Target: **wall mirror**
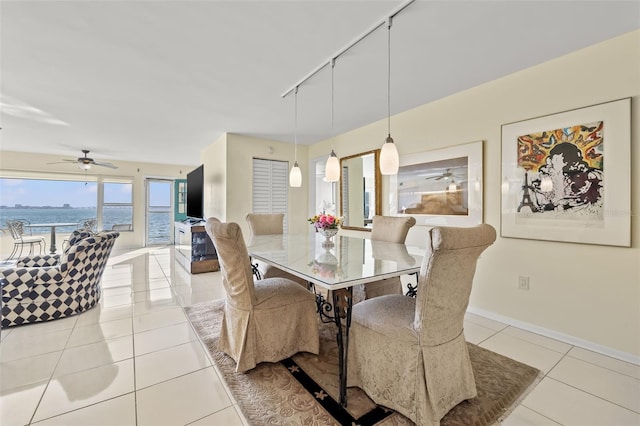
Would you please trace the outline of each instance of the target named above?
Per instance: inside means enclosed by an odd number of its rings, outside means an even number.
[[[378,149],[342,158],[340,161],[341,165],[340,190],[340,214],[343,218],[343,228],[356,230],[371,231],[373,216],[381,214],[381,175],[379,169],[379,160],[380,150]]]

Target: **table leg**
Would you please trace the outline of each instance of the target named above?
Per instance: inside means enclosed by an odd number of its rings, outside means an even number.
[[[347,363],[349,340],[349,331],[351,323],[352,299],[352,287],[344,289],[333,290],[334,321],[337,327],[337,337],[339,364],[340,392],[340,406],[347,407]],[[343,320],[345,323],[343,328]]]
[[[55,254],[57,249],[55,244],[56,242],[56,231],[54,226],[51,226],[50,237],[50,252],[51,254]]]

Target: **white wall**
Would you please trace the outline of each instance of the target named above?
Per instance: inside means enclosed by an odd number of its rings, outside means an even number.
[[[205,217],[216,217],[222,221],[226,221],[227,189],[227,135],[223,135],[202,152],[200,157],[204,167],[204,211]]]
[[[211,170],[216,170],[216,179],[221,180],[216,185],[224,190],[224,205],[214,198],[220,194],[220,190],[209,192],[205,199],[205,210],[208,216],[215,216],[224,221],[237,223],[241,226],[243,234],[247,239],[250,234],[245,215],[252,211],[252,178],[253,158],[272,160],[289,161],[289,170],[294,163],[294,148],[292,144],[228,133],[205,150],[200,157],[205,165],[205,175]],[[288,223],[290,232],[303,232],[308,229],[306,220],[308,217],[306,209],[308,196],[308,165],[305,146],[298,146],[298,163],[302,170],[303,181],[300,188],[289,188],[289,201]],[[210,186],[210,181],[205,184]]]
[[[145,214],[144,207],[146,202],[145,187],[145,179],[149,177],[171,179],[186,178],[186,174],[195,167],[191,165],[172,165],[148,163],[137,163],[122,161],[111,161],[119,167],[115,169],[94,167],[87,174],[91,176],[100,175],[105,176],[133,178],[133,202],[134,206],[133,219],[133,232],[122,232],[116,242],[116,249],[144,247],[145,242]],[[73,164],[60,164],[52,165],[47,163],[60,161],[61,156],[20,152],[2,151],[0,158],[0,174],[14,171],[23,172],[35,177],[55,178],[55,174],[73,174],[81,177],[85,174]],[[9,235],[3,235],[0,239],[0,252],[6,257],[10,253],[13,242]],[[58,241],[62,240],[68,233],[57,237]],[[1,223],[0,228],[5,226]]]
[[[639,143],[640,101],[640,31],[636,31],[394,116],[391,123],[393,135],[401,156],[480,140],[484,140],[484,221],[500,231],[501,175],[501,125],[508,123],[632,96],[632,150],[631,154],[632,210],[632,248],[511,239],[499,237],[494,245],[483,254],[478,267],[469,309],[489,314],[559,336],[627,360],[640,362],[640,205],[640,147]],[[341,157],[381,147],[386,137],[386,120],[335,137],[336,154]],[[314,158],[330,151],[330,140],[308,147],[308,158]],[[423,244],[426,228],[412,230],[408,242]],[[518,275],[530,276],[530,291],[519,290],[517,284]],[[388,179],[383,180],[383,212],[389,212],[388,197]]]

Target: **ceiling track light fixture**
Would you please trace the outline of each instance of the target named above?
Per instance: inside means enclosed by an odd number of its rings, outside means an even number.
[[[391,113],[390,101],[391,85],[391,35],[392,17],[389,17],[387,23],[388,34],[387,41],[388,64],[387,87],[387,106],[388,118],[387,122],[388,126],[388,135],[382,147],[380,155],[380,172],[384,175],[394,175],[398,173],[399,165],[399,157],[398,152],[390,131]]]
[[[298,87],[296,86],[294,94],[294,164],[290,172],[289,179],[289,183],[291,187],[301,187],[302,181],[302,177],[301,170],[298,164],[297,159],[297,111]]]
[[[331,59],[331,129],[332,147],[330,155],[326,162],[325,171],[325,181],[330,182],[335,182],[339,181],[340,177],[340,167],[338,159],[333,147],[334,133],[334,75],[335,59]]]
[[[335,65],[335,60],[345,53],[350,49],[370,35],[382,26],[386,24],[388,29],[388,125],[388,136],[382,148],[380,158],[380,169],[382,174],[397,174],[399,161],[396,147],[390,133],[390,69],[391,65],[390,52],[390,32],[392,19],[416,0],[406,0],[383,18],[375,23],[375,24],[333,55],[330,60],[322,63],[293,86],[283,93],[280,97],[284,98],[294,91],[297,93],[299,87],[305,82],[313,77],[328,65],[330,65],[332,70],[332,130],[331,134],[332,142],[332,150],[325,168],[325,181],[335,182],[339,180],[340,170],[338,159],[333,148],[334,131],[333,126],[334,115],[333,88],[333,69]],[[292,171],[296,168],[296,163]]]

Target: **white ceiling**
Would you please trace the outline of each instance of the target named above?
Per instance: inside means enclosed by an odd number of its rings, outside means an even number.
[[[212,0],[118,1],[40,1],[2,0],[0,4],[1,44],[1,150],[53,153],[67,159],[80,156],[80,149],[89,149],[96,160],[122,160],[198,165],[201,150],[227,131],[292,143],[294,123],[293,95],[283,99],[280,95],[402,4],[404,0],[374,1],[353,0],[341,1],[216,1]],[[392,55],[391,110],[395,114],[616,36],[640,28],[640,1],[416,1],[395,17],[391,31]],[[335,92],[334,133],[341,133],[387,117],[387,30],[384,25],[336,60],[334,71]],[[307,145],[331,136],[331,67],[326,67],[300,87],[298,97],[298,141]],[[63,163],[61,169],[74,167]]]

